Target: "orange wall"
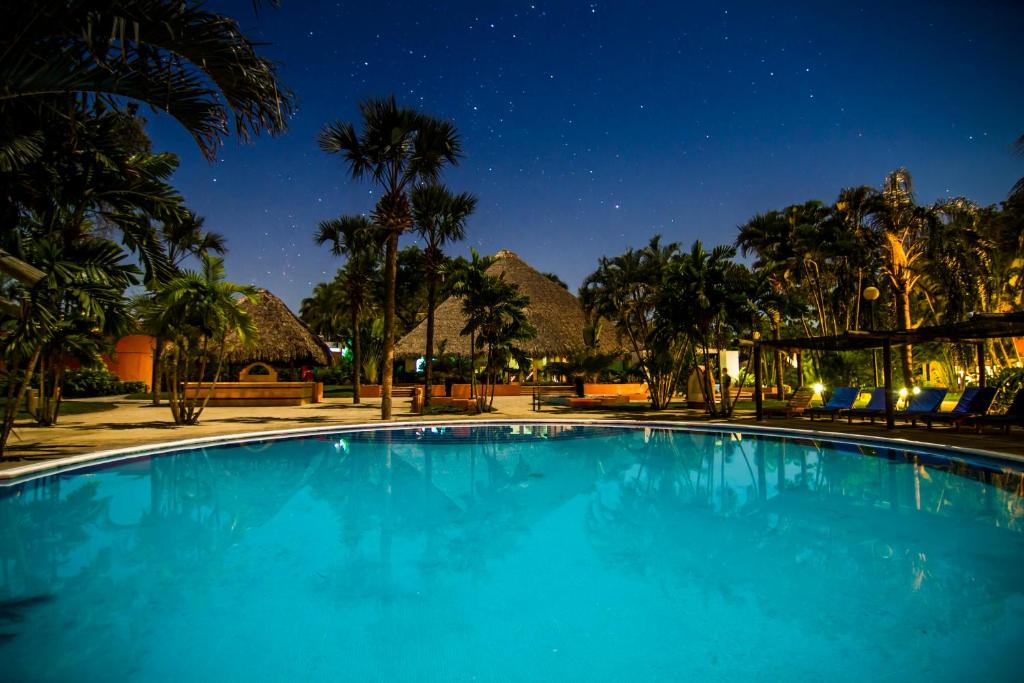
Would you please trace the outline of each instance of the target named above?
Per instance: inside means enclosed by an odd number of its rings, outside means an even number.
[[[152,357],[155,341],[152,337],[145,335],[129,335],[118,340],[113,357],[105,357],[104,360],[109,370],[124,381],[140,381],[145,382],[148,388],[152,380],[152,372],[153,366]]]

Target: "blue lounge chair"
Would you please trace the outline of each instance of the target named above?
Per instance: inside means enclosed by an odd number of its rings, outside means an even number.
[[[895,416],[900,417],[916,426],[916,421],[926,414],[938,412],[948,390],[944,388],[926,388],[920,390],[919,394],[914,395],[905,409],[900,411],[896,411]]]
[[[974,387],[966,389],[952,411],[928,413],[917,417],[923,419],[930,430],[934,423],[940,423],[953,424],[958,431],[966,418],[985,415],[991,406],[997,393],[997,389],[993,387]]]
[[[860,389],[856,387],[838,387],[833,390],[828,402],[824,406],[806,409],[805,413],[809,415],[813,421],[816,415],[830,416],[833,422],[837,415],[842,411],[851,409],[853,405],[860,393]]]
[[[873,424],[875,418],[880,416],[885,417],[885,410],[886,392],[884,387],[877,387],[871,393],[868,404],[862,408],[853,408],[843,411],[843,415],[848,416],[848,423],[852,423],[853,417],[870,418]]]
[[[1012,425],[1024,426],[1024,389],[1019,389],[1015,395],[1005,413],[994,415],[984,415],[967,418],[964,422],[975,427],[976,431],[980,433],[982,426],[990,426],[1001,427],[1004,431],[1009,432]]]

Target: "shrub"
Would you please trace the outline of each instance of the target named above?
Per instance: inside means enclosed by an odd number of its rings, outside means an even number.
[[[68,370],[64,375],[63,396],[70,398],[91,397],[138,393],[146,391],[146,383],[139,381],[122,381],[115,375],[104,368],[83,368]]]

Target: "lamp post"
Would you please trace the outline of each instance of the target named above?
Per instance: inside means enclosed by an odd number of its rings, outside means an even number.
[[[870,303],[870,331],[874,333],[875,327],[875,301],[880,297],[880,292],[878,288],[873,286],[869,286],[863,290],[862,297]],[[872,348],[872,353],[873,371],[874,385],[878,387],[878,372],[877,349]]]

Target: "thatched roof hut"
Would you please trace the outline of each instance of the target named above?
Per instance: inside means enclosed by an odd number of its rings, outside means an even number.
[[[265,289],[259,289],[254,301],[244,300],[238,305],[252,317],[258,334],[257,344],[245,349],[239,343],[237,335],[232,334],[226,339],[227,351],[225,359],[228,363],[243,365],[259,361],[275,366],[330,365],[332,357],[328,346],[316,335],[277,297]]]
[[[531,267],[511,251],[501,250],[495,255],[497,260],[485,271],[492,276],[504,275],[506,281],[516,284],[521,292],[529,297],[530,303],[526,310],[527,318],[537,331],[537,336],[525,344],[523,350],[532,357],[561,356],[583,345],[586,319],[580,304],[573,294]],[[461,298],[450,297],[435,308],[435,346],[447,339],[446,352],[467,356],[471,353],[469,336],[459,335],[465,325]],[[423,356],[426,344],[426,322],[425,320],[396,343],[396,355]],[[610,325],[604,325],[600,345],[603,350],[620,349]]]

